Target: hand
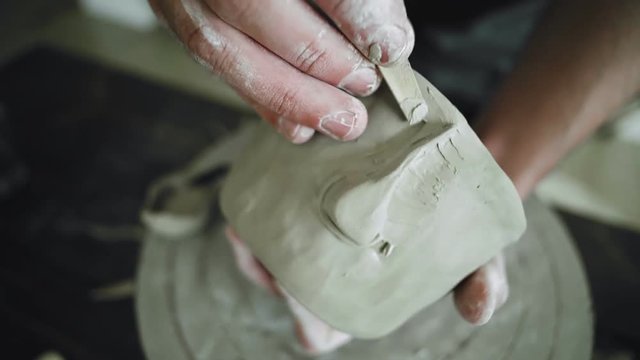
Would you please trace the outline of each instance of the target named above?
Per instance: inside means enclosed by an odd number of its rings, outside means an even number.
[[[353,96],[366,96],[374,92],[380,84],[381,78],[373,63],[386,65],[408,56],[414,45],[414,35],[402,0],[316,0],[318,11],[305,0],[148,0],[160,19],[168,24],[196,59],[224,79],[265,119],[294,144],[306,142],[317,131],[340,140],[352,140],[361,135],[367,125],[367,113],[363,104]],[[320,11],[335,24],[337,28],[327,21]]]
[[[525,199],[538,182],[572,149],[615,113],[624,103],[640,92],[640,26],[640,2],[631,0],[610,2],[592,0],[578,3],[558,1],[552,2],[519,62],[489,103],[476,130],[498,163],[514,183],[521,197]],[[507,297],[508,288],[502,259],[496,259],[480,269],[458,285],[454,296],[456,305],[463,317],[474,323],[485,323]],[[567,60],[567,54],[571,54],[571,60]],[[580,41],[587,38],[591,41]]]

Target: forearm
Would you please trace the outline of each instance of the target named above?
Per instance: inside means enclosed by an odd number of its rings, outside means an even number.
[[[478,127],[478,133],[498,162],[515,183],[521,196],[525,197],[542,177],[569,151],[601,125],[617,108],[640,91],[640,2],[636,0],[618,0],[614,1],[594,0],[581,1],[559,0],[552,5],[531,41],[520,62],[498,92],[488,107]]]

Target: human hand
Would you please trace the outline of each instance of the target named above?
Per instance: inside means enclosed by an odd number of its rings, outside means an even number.
[[[373,63],[386,65],[408,56],[414,46],[414,35],[402,0],[316,0],[318,11],[305,0],[148,0],[160,19],[168,24],[197,60],[218,74],[266,120],[293,143],[305,143],[317,131],[340,140],[352,140],[361,135],[367,125],[367,113],[365,107],[355,96],[367,96],[376,90],[382,80]],[[329,18],[336,26],[332,25],[323,15]]]
[[[575,2],[553,2],[530,41],[521,58],[488,105],[476,128],[478,134],[498,163],[514,183],[521,197],[526,198],[540,180],[570,151],[592,133],[628,100],[640,92],[640,52],[638,47],[640,36],[640,2],[631,0],[614,2],[588,1],[580,3],[580,12],[575,12]],[[455,291],[455,303],[463,317],[474,323],[486,322],[507,297],[508,289],[503,261],[497,258],[474,273],[458,285]],[[566,61],[566,54],[571,54],[576,61]],[[568,33],[565,29],[581,29]],[[547,76],[553,73],[559,76]],[[593,39],[585,42],[584,38]]]

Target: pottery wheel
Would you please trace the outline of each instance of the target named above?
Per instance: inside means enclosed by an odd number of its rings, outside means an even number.
[[[533,199],[524,204],[529,227],[522,239],[505,251],[510,289],[509,299],[486,326],[475,327],[464,322],[456,312],[450,295],[425,309],[392,334],[377,340],[355,340],[334,352],[315,358],[324,360],[389,359],[393,360],[466,359],[472,360],[533,359],[581,360],[590,358],[593,330],[591,305],[585,276],[577,254],[567,233],[557,217],[537,200]],[[295,337],[292,317],[284,301],[249,283],[236,269],[230,247],[224,237],[222,219],[214,219],[207,229],[198,235],[169,240],[150,233],[146,237],[138,272],[136,301],[138,322],[145,351],[149,359],[189,360],[194,359],[219,360],[285,360],[308,359]]]

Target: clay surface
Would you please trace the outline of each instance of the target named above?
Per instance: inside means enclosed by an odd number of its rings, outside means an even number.
[[[423,308],[439,299],[467,275],[520,237],[525,227],[522,205],[512,184],[500,169],[462,116],[431,84],[417,75],[429,109],[428,121],[409,126],[390,94],[382,91],[369,107],[369,127],[357,142],[342,143],[321,136],[304,146],[291,145],[265,125],[258,126],[253,141],[234,165],[221,194],[222,211],[230,224],[287,292],[320,318],[340,330],[362,338],[380,337],[394,330]]]

